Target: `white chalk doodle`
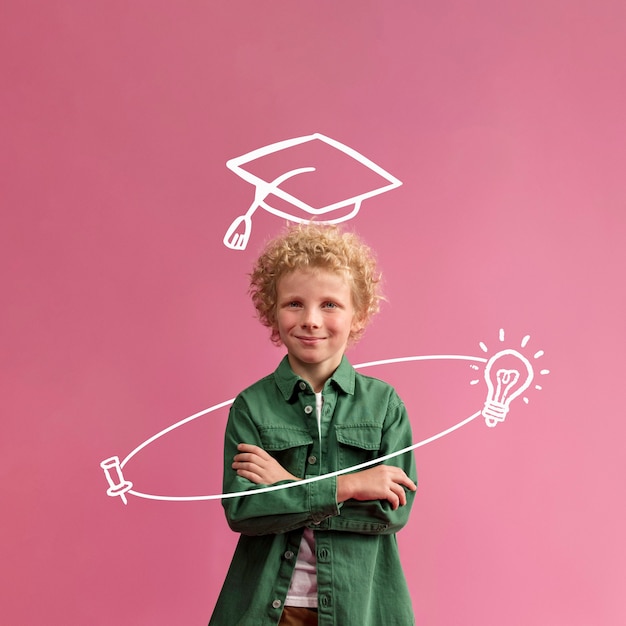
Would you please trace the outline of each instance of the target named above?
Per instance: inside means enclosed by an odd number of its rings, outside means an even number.
[[[262,208],[274,215],[295,222],[303,223],[317,217],[320,223],[339,223],[353,218],[359,211],[363,200],[401,186],[400,181],[375,163],[355,150],[340,142],[319,133],[315,133],[274,143],[229,160],[226,165],[232,171],[255,187],[254,199],[246,213],[234,219],[223,238],[224,245],[235,250],[244,250],[247,246],[252,228],[252,216],[257,208]],[[304,188],[294,185],[294,178],[314,173],[316,177],[315,183]],[[269,196],[286,205],[279,209],[274,202],[270,205]],[[320,188],[333,195],[323,199],[319,197]],[[288,189],[282,184],[292,180],[292,188]],[[336,181],[336,173],[341,169],[341,182]],[[298,161],[301,165],[296,168],[292,167]],[[317,192],[312,194],[311,187]]]
[[[487,397],[482,414],[488,427],[494,427],[505,419],[509,411],[511,402],[529,388],[534,378],[534,371],[528,358],[515,349],[503,349],[490,357],[484,370],[484,377],[488,390]],[[522,339],[521,348],[525,348],[531,336],[527,335]],[[499,335],[500,341],[504,343],[505,337],[504,330],[501,328]],[[535,359],[542,357],[545,353],[541,350],[534,354]],[[480,346],[484,353],[488,351],[487,346],[481,341]],[[549,374],[549,370],[540,370],[541,375]],[[536,385],[536,389],[540,390],[541,386]],[[528,399],[524,397],[524,401],[528,404]],[[479,381],[472,381],[473,385]]]
[[[126,492],[132,489],[133,483],[124,479],[121,468],[120,460],[118,456],[113,456],[101,462],[100,466],[104,470],[109,486],[106,494],[113,497],[118,495],[126,505],[127,503]],[[112,470],[115,470],[115,477],[112,476]]]
[[[402,449],[367,462],[322,475],[290,483],[269,486],[243,492],[193,496],[177,496],[146,494],[133,489],[133,483],[124,478],[123,469],[127,463],[148,445],[187,423],[232,404],[234,398],[217,404],[188,417],[159,432],[138,446],[120,462],[119,457],[113,456],[101,462],[108,484],[107,495],[120,498],[127,505],[126,494],[146,499],[178,502],[187,501],[216,500],[254,495],[292,487],[329,478],[377,464],[429,444],[456,431],[482,415],[488,427],[493,427],[504,420],[510,409],[510,403],[529,388],[535,377],[531,362],[522,352],[508,348],[499,351],[490,358],[461,355],[436,355],[400,357],[368,362],[355,365],[355,369],[398,363],[438,360],[469,360],[471,369],[478,370],[483,366],[484,380],[487,386],[487,398],[482,409],[437,434]],[[531,336],[527,335],[522,341],[521,349],[526,347]],[[535,359],[542,357],[545,353],[540,350],[533,355]],[[480,384],[480,379],[471,379],[470,385]],[[488,352],[487,346],[481,342],[480,347],[484,352]],[[500,341],[504,342],[504,331],[500,329]],[[549,370],[543,369],[538,374],[543,375],[549,374]],[[541,386],[535,385],[536,390],[540,390]]]

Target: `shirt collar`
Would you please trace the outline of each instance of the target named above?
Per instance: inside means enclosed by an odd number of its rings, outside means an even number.
[[[306,382],[299,376],[294,373],[289,363],[287,356],[285,356],[280,363],[274,373],[275,381],[285,400],[289,400],[295,392],[300,389],[299,382]],[[328,381],[336,386],[344,392],[351,395],[354,394],[356,373],[352,366],[344,355],[338,367]]]

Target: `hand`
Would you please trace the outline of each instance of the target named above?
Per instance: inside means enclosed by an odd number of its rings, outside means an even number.
[[[416,490],[416,485],[406,474],[403,470],[395,466],[385,465],[379,465],[372,468],[353,473],[337,476],[337,501],[341,502],[350,499],[355,499],[360,501],[375,500],[388,500],[394,510],[407,503],[405,487],[412,491]]]
[[[235,457],[231,467],[236,471],[238,475],[251,481],[256,484],[263,484],[270,485],[283,480],[300,480],[282,467],[275,458],[270,455],[264,450],[258,446],[249,444],[242,443],[237,446],[239,452]]]

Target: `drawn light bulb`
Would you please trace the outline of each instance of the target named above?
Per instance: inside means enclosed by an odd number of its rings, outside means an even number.
[[[488,390],[487,397],[482,414],[488,427],[493,427],[504,420],[509,411],[510,403],[524,392],[530,385],[534,376],[531,364],[524,356],[515,350],[507,349],[497,353],[489,359],[485,368],[484,375]]]

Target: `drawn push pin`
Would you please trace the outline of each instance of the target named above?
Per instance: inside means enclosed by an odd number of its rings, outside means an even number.
[[[487,363],[484,374],[488,389],[487,397],[482,414],[488,427],[494,427],[500,422],[504,421],[509,411],[510,403],[529,387],[534,376],[531,364],[524,356],[515,350],[510,349],[499,352],[492,356]]]
[[[104,471],[108,482],[110,486],[107,491],[107,495],[112,496],[119,496],[125,505],[127,504],[127,500],[125,493],[131,489],[133,485],[133,483],[124,479],[120,464],[120,460],[118,456],[113,456],[101,462],[100,465]],[[111,472],[114,468],[116,476],[115,478],[111,476]]]

